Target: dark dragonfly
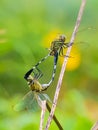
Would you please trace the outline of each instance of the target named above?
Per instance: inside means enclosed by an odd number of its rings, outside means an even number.
[[[68,43],[65,43],[66,39],[66,36],[62,34],[63,35],[59,35],[55,40],[51,42],[51,46],[50,46],[48,55],[43,58],[32,68],[25,74],[24,78],[27,80],[28,80],[28,78],[33,71],[34,73],[35,68],[38,72],[40,76],[41,75],[42,76],[43,75],[39,68],[37,67],[50,56],[54,56],[54,60],[53,71],[51,79],[49,83],[45,85],[48,87],[50,86],[54,79],[56,71],[57,64],[58,58],[58,56],[67,56],[63,54],[63,49],[68,47]]]
[[[25,110],[33,112],[31,111],[37,111],[38,109],[43,107],[42,101],[44,101],[45,99],[46,103],[46,107],[49,113],[50,113],[51,109],[48,103],[48,102],[52,103],[52,102],[49,97],[46,93],[43,93],[43,90],[44,92],[47,88],[47,84],[39,84],[41,83],[37,80],[40,79],[42,75],[39,73],[40,74],[35,74],[34,72],[34,76],[29,75],[27,79],[28,87],[29,85],[30,90],[23,98],[20,102],[15,105],[14,110],[19,111],[23,111]],[[64,130],[63,129],[61,125],[55,115],[54,114],[53,118],[56,124],[60,130]]]
[[[63,48],[67,47],[67,44],[65,43],[66,37],[64,35],[60,35],[59,38],[58,38],[51,42],[51,45],[49,50],[49,54],[42,59],[32,68],[26,73],[24,77],[26,80],[31,91],[27,93],[24,97],[21,102],[16,105],[16,108],[20,110],[26,110],[31,109],[33,110],[37,104],[38,107],[38,104],[42,104],[39,102],[42,100],[46,100],[50,101],[50,99],[47,94],[43,93],[43,91],[45,91],[51,84],[54,79],[56,70],[57,60],[58,62],[58,57],[59,55],[64,56],[63,52]],[[38,67],[42,62],[46,60],[49,56],[54,56],[54,61],[53,70],[52,77],[48,83],[44,84],[40,84],[38,80],[43,76],[43,74]],[[35,70],[36,68],[37,72],[35,73],[34,69]],[[30,75],[33,73],[34,76]]]
[[[47,85],[45,84],[40,84],[38,80],[40,78],[41,78],[42,75],[40,74],[35,74],[34,72],[34,77],[30,75],[28,76],[27,81],[28,85],[30,89],[30,90],[23,98],[19,103],[15,105],[14,109],[17,111],[21,111],[25,110],[32,111],[38,110],[36,109],[41,107],[41,102],[44,100],[51,102],[50,98],[49,97],[46,93],[43,93],[43,91],[47,89]]]

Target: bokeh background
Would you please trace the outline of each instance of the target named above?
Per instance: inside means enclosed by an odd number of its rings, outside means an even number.
[[[59,34],[64,34],[68,37],[66,42],[69,42],[76,20],[81,1],[79,0],[40,0],[42,1],[36,0],[0,0],[0,130],[35,130],[39,129],[40,116],[40,112],[28,113],[30,112],[17,112],[13,110],[13,106],[29,91],[27,84],[23,77],[26,72],[42,58],[48,54],[48,49],[52,40]],[[76,37],[75,41],[67,67],[63,81],[58,103],[57,108],[55,113],[62,125],[64,129],[69,130],[89,130],[93,124],[98,118],[98,51],[98,43],[97,45],[98,37],[98,0],[89,0],[86,5],[79,31]],[[63,60],[63,57],[59,57],[56,76],[54,83],[50,87],[47,92],[52,99],[54,94],[60,71]],[[49,80],[48,76],[50,76],[52,68],[51,64],[53,64],[53,56],[50,61],[46,60],[46,66],[43,62],[42,66],[42,70],[44,73],[44,77],[42,82],[46,83],[45,82]],[[49,130],[58,129],[53,121]],[[45,120],[49,117],[47,112]]]

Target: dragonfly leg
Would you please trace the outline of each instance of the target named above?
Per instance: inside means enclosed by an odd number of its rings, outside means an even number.
[[[63,51],[63,47],[61,47],[59,51],[59,55],[62,56],[64,56]]]
[[[36,68],[38,72],[38,74],[36,74],[36,78],[39,79],[43,76],[43,74],[37,66]]]
[[[69,43],[64,43],[63,47],[66,48],[70,46]]]
[[[29,76],[31,73],[34,73],[34,77],[36,77],[38,79],[42,77],[43,75],[43,74],[38,68],[38,67],[34,67],[28,71],[24,76],[24,77],[27,81]],[[39,73],[35,73],[34,70],[36,68],[38,72]]]

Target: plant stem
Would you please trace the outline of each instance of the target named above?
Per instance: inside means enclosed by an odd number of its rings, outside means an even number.
[[[67,57],[64,58],[64,60],[61,70],[58,82],[55,93],[53,102],[50,114],[47,122],[45,130],[49,130],[48,129],[51,123],[54,113],[54,112],[56,108],[58,98],[61,86],[64,74],[68,60],[68,58],[70,55],[71,50],[72,46],[72,45],[74,42],[75,37],[79,27],[82,16],[86,2],[86,0],[82,0],[82,1],[78,15],[76,22],[76,24],[73,31],[70,42],[69,41],[69,46],[66,53]]]
[[[57,126],[58,126],[59,130],[64,130],[61,125],[59,121],[58,120],[55,115],[53,115],[53,119]],[[50,114],[51,110],[51,109],[48,103],[46,101],[46,107]]]

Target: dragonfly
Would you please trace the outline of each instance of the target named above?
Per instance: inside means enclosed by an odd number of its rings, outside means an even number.
[[[66,36],[63,34],[60,35],[58,35],[58,37],[54,40],[51,42],[51,45],[49,49],[50,52],[48,53],[52,56],[57,56],[57,54],[60,56],[67,56],[63,54],[63,49],[69,47],[69,43],[64,42],[66,41]]]
[[[65,48],[69,47],[68,44],[69,43],[65,43],[66,39],[66,36],[63,34],[60,35],[55,39],[51,42],[50,48],[48,49],[49,51],[48,55],[43,58],[33,67],[24,75],[24,77],[28,82],[28,78],[33,71],[34,73],[35,68],[38,72],[40,76],[41,74],[41,78],[43,74],[38,67],[38,66],[50,56],[54,56],[54,60],[53,71],[51,79],[49,83],[48,84],[44,84],[44,86],[48,86],[49,87],[53,81],[56,73],[57,62],[58,60],[58,56],[65,56],[67,55],[64,55],[63,50]]]
[[[30,75],[29,75],[27,79],[27,83],[30,89],[30,90],[23,98],[19,103],[15,105],[14,109],[17,111],[21,111],[26,110],[31,111],[35,111],[35,110],[40,108],[41,102],[41,101],[45,100],[50,102],[50,103],[52,102],[48,95],[45,93],[42,92],[44,91],[49,87],[45,84],[40,84],[38,80],[40,77],[41,79],[42,74],[40,73],[36,74],[38,73],[35,74],[34,72],[34,76]]]
[[[50,86],[54,79],[56,71],[56,67],[58,59],[58,55],[62,54],[63,56],[63,52],[62,50],[64,46],[65,48],[65,44],[66,45],[64,41],[66,40],[64,39],[66,39],[64,35],[60,35],[59,38],[53,41],[52,40],[51,46],[49,50],[49,54],[43,58],[32,68],[28,71],[26,73],[24,76],[24,77],[26,80],[28,85],[31,90],[31,91],[26,94],[20,103],[16,105],[16,109],[17,108],[20,110],[26,110],[30,109],[34,110],[31,108],[36,108],[34,107],[38,104],[40,104],[41,99],[42,100],[46,100],[50,102],[51,102],[51,101],[48,95],[42,92],[44,91]],[[43,76],[43,74],[38,67],[39,65],[40,64],[48,58],[50,56],[54,56],[54,63],[52,77],[48,83],[44,84],[40,84],[38,80]],[[35,73],[34,69],[35,71],[35,68],[38,72],[39,73]],[[30,75],[33,73],[34,76]],[[35,103],[36,105],[34,105]]]
[[[48,55],[43,58],[33,67],[28,71],[26,73],[24,76],[24,77],[28,84],[31,90],[23,99],[23,100],[26,99],[28,98],[26,97],[31,97],[34,101],[35,98],[36,100],[41,99],[45,99],[49,101],[50,101],[49,97],[45,94],[42,92],[44,91],[50,86],[54,79],[56,73],[56,69],[58,60],[58,56],[65,56],[67,55],[63,53],[63,51],[64,49],[69,47],[69,43],[66,42],[67,37],[63,34],[59,34],[61,35],[58,35],[58,37],[52,41],[49,50],[48,48],[49,52]],[[38,67],[41,63],[45,61],[49,56],[54,56],[54,60],[53,71],[52,76],[49,82],[45,84],[41,84],[37,81],[43,76],[43,74],[39,68]],[[34,70],[36,69],[39,72],[35,74]],[[34,73],[34,77],[31,76],[32,73]],[[33,96],[30,96],[31,95]],[[34,99],[33,98],[34,96]]]
[[[42,101],[44,101],[45,99],[46,103],[46,107],[50,114],[51,109],[48,103],[48,102],[52,103],[51,98],[50,100],[49,96],[45,93],[42,92],[44,91],[49,87],[45,84],[40,84],[38,80],[41,78],[42,74],[41,73],[37,73],[39,74],[33,72],[34,74],[34,76],[30,75],[27,77],[27,83],[30,89],[30,90],[23,98],[20,102],[15,105],[14,110],[19,111],[24,111],[24,110],[36,112],[35,111],[39,110],[39,108],[42,108]],[[63,129],[59,121],[58,120],[54,114],[53,118],[56,124],[60,130],[64,130]]]

